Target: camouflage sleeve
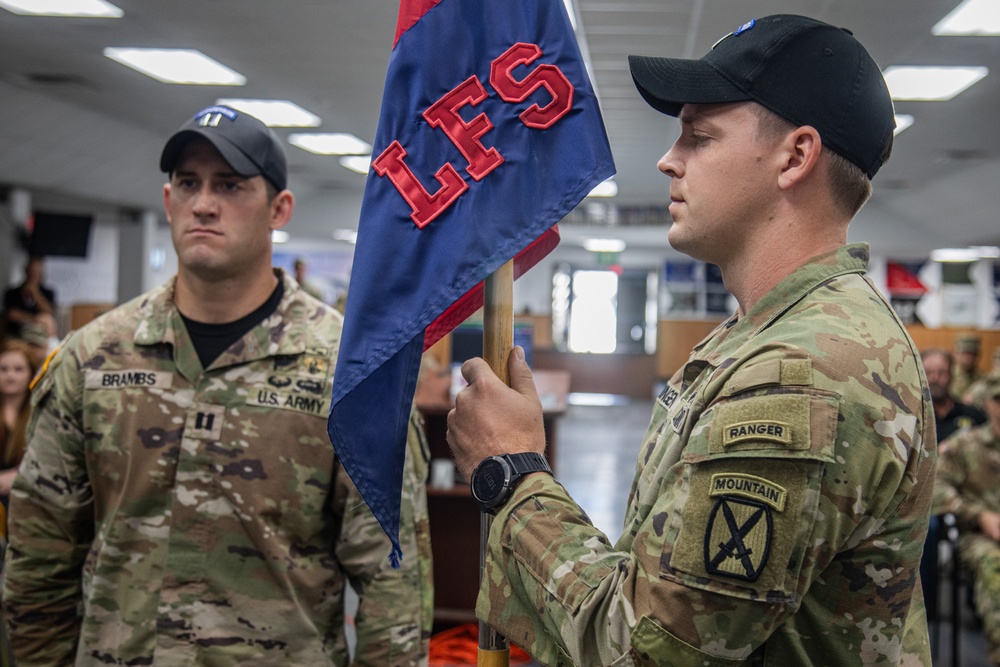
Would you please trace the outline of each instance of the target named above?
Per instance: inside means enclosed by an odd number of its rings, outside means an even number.
[[[647,459],[655,448],[674,446],[675,428],[689,433],[678,461],[642,468],[637,484],[650,505],[628,524],[619,545],[612,545],[558,483],[547,475],[531,475],[496,516],[490,537],[484,581],[477,604],[477,614],[547,665],[610,665],[633,658],[644,664],[699,665],[741,664],[797,609],[806,593],[842,551],[876,549],[869,542],[879,534],[888,543],[898,542],[901,563],[917,563],[927,524],[915,520],[894,522],[891,531],[882,519],[898,510],[899,490],[911,489],[917,456],[909,456],[908,445],[921,452],[921,394],[861,396],[853,387],[837,392],[806,385],[807,362],[798,367],[779,358],[780,379],[769,372],[775,360],[762,357],[707,405],[691,405],[692,424],[679,419],[659,431],[660,441],[643,448]],[[892,618],[909,605],[909,589],[867,601],[844,595],[832,583],[826,605],[855,615],[861,624]],[[845,577],[867,577],[864,571],[850,571]]]
[[[965,458],[969,448],[965,446],[965,434],[961,433],[945,440],[941,447],[935,473],[933,513],[951,513],[955,515],[962,531],[979,530],[978,515],[987,508],[977,499],[963,494],[962,490],[968,478],[968,463]]]
[[[353,665],[372,667],[426,665],[433,610],[432,564],[426,493],[428,451],[417,413],[413,410],[410,421],[402,493],[399,537],[403,555],[399,569],[392,569],[389,560],[390,544],[378,523],[343,470],[338,473],[338,488],[346,497],[341,539],[337,547],[337,555],[360,598],[356,620],[357,642]]]
[[[70,664],[75,653],[80,626],[81,570],[93,537],[92,493],[85,462],[81,421],[82,378],[72,351],[62,348],[32,394],[33,412],[28,432],[28,447],[12,491],[9,528],[10,534],[3,599],[14,654],[21,666]]]

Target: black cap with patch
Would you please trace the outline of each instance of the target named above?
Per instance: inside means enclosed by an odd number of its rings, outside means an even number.
[[[652,107],[668,115],[677,116],[683,105],[755,101],[798,126],[809,125],[818,131],[824,144],[857,166],[871,179],[883,164],[891,144],[895,122],[891,98],[880,69],[862,45],[846,30],[803,16],[775,15],[749,21],[716,43],[712,50],[699,60],[629,56],[630,70],[639,92]]]
[[[212,106],[200,111],[180,128],[166,143],[160,158],[160,169],[171,174],[183,149],[190,140],[199,137],[206,139],[215,147],[234,172],[242,176],[261,175],[280,191],[287,187],[287,160],[280,140],[264,123],[252,116],[225,106]]]

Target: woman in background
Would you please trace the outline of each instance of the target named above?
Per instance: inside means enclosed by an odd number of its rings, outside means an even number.
[[[30,410],[29,385],[37,370],[37,366],[33,360],[30,347],[24,342],[16,339],[9,339],[0,344],[0,478],[0,500],[6,508],[14,479],[26,446],[26,432]]]

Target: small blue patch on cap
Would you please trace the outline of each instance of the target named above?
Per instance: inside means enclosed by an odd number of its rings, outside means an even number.
[[[756,24],[756,19],[751,19],[751,20],[743,24],[732,33],[735,37],[753,28]]]
[[[239,113],[229,107],[216,105],[209,107],[198,112],[193,118],[196,120],[210,114],[221,114],[226,117],[231,121],[235,120]]]

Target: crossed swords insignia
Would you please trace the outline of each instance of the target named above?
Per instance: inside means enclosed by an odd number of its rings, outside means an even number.
[[[705,553],[706,569],[710,573],[754,581],[759,577],[767,560],[771,537],[771,518],[770,509],[765,505],[756,502],[740,500],[730,497],[724,497],[719,499],[711,513],[705,539]],[[729,537],[714,544],[715,550],[711,550],[713,538],[717,533],[714,528],[721,512]],[[733,510],[733,504],[753,509],[740,523]],[[743,570],[733,567],[731,561],[736,561]]]

